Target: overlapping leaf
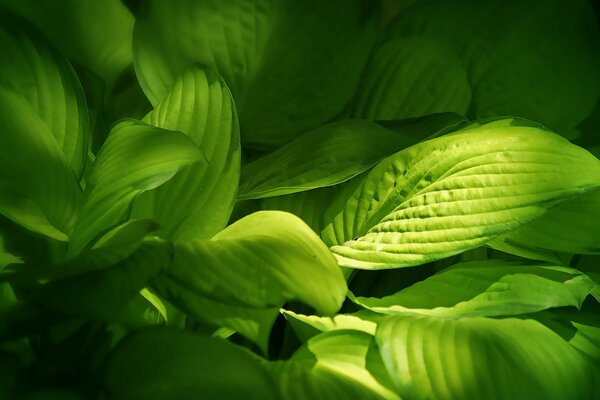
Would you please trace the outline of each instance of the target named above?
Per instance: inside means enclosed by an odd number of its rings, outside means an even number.
[[[499,319],[480,318],[448,319],[420,316],[389,316],[380,323],[376,336],[381,355],[400,396],[413,399],[438,398],[495,398],[508,399],[525,397],[554,399],[589,398],[594,396],[594,387],[597,376],[590,362],[577,350],[551,330],[538,322],[530,319]]]
[[[166,397],[193,398],[200,395],[210,398],[233,399],[243,398],[254,399],[275,399],[279,397],[272,379],[264,367],[254,358],[243,350],[221,340],[204,337],[190,333],[164,329],[155,329],[133,335],[123,340],[111,356],[108,365],[106,377],[106,387],[107,395],[112,398],[143,399],[162,399]]]
[[[157,187],[169,180],[183,167],[204,160],[202,153],[187,136],[181,133],[158,128],[133,120],[125,120],[114,127],[99,153],[86,190],[86,198],[75,227],[69,249],[70,255],[75,255],[102,233],[127,219],[133,201],[140,193]]]
[[[239,128],[234,104],[226,84],[216,73],[205,67],[195,65],[187,70],[175,81],[171,91],[143,120],[156,127],[185,133],[202,151],[208,162],[187,166],[163,186],[143,194],[136,200],[133,215],[137,217],[155,219],[161,226],[160,235],[167,239],[178,241],[198,239],[208,239],[225,227],[232,210],[238,186],[240,170],[240,155]]]
[[[519,121],[508,119],[481,125],[477,124],[467,129],[418,144],[389,157],[380,163],[361,181],[340,192],[325,215],[326,225],[322,233],[326,243],[339,244],[331,248],[342,266],[371,269],[390,268],[415,265],[449,256],[485,244],[497,236],[509,232],[534,219],[572,196],[595,189],[600,181],[600,161],[585,150],[571,144],[559,136],[537,127],[525,126]]]
[[[176,78],[193,62],[201,62],[215,69],[230,85],[239,110],[244,142],[260,146],[279,145],[288,141],[298,134],[316,127],[336,115],[353,93],[375,36],[374,19],[364,11],[374,7],[360,0],[323,2],[314,0],[298,3],[267,0],[203,1],[180,0],[167,3],[156,1],[144,3],[136,19],[134,35],[134,63],[143,89],[153,104],[158,104],[167,94]]]
[[[379,48],[371,58],[365,70],[363,79],[353,102],[351,115],[356,118],[365,118],[371,120],[389,120],[409,118],[439,112],[452,111],[465,116],[471,101],[471,90],[466,71],[458,57],[442,43],[430,38],[422,37],[413,37],[406,39],[397,39],[389,41]]]
[[[416,2],[402,12],[388,28],[390,38],[405,37],[420,35],[432,37],[444,42],[458,53],[466,68],[473,92],[474,118],[504,115],[516,115],[537,121],[562,134],[567,134],[592,111],[600,93],[600,30],[590,2],[586,0],[567,2],[556,0],[541,3],[535,0],[519,1],[447,1]]]
[[[499,316],[516,315],[540,311],[548,308],[572,306],[579,308],[584,300],[596,286],[587,276],[572,268],[544,266],[539,264],[491,260],[457,264],[394,294],[381,298],[355,297],[353,301],[370,310],[386,314],[415,314],[456,317]]]
[[[342,274],[330,252],[309,227],[296,217],[288,213],[272,211],[265,211],[252,214],[234,223],[210,240],[201,240],[178,244],[175,248],[175,259],[171,267],[155,280],[153,285],[159,293],[168,299],[175,298],[174,303],[194,315],[212,321],[217,317],[215,312],[197,307],[211,302],[238,307],[234,316],[240,318],[242,309],[261,311],[268,310],[269,316],[287,301],[298,300],[314,308],[321,314],[334,314],[340,307],[344,300],[347,288]],[[225,307],[220,322],[229,316]],[[261,338],[257,336],[249,338],[258,342]],[[202,298],[208,298],[208,303]]]

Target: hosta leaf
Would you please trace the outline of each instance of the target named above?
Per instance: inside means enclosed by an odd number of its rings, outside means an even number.
[[[71,255],[75,255],[98,236],[127,218],[132,202],[140,193],[157,187],[166,182],[183,167],[203,160],[203,155],[190,139],[181,133],[158,128],[133,120],[125,120],[114,126],[99,154],[86,189],[86,199],[77,221],[69,251]]]
[[[497,0],[482,2],[474,0],[438,0],[429,2],[414,2],[412,6],[404,10],[389,27],[389,37],[393,38],[420,35],[432,37],[444,41],[455,48],[466,68],[473,92],[474,114],[477,118],[502,115],[516,115],[538,121],[562,134],[573,128],[591,112],[600,92],[600,32],[591,2],[584,0],[568,2],[556,0],[541,3],[534,0],[508,2]]]
[[[572,196],[594,189],[600,184],[600,161],[588,152],[541,128],[525,126],[519,121],[508,119],[477,126],[417,144],[389,157],[377,165],[362,181],[337,194],[342,201],[334,199],[325,216],[326,224],[322,234],[327,242],[341,244],[331,248],[342,266],[371,269],[411,266],[446,257],[485,244],[497,236],[511,231],[543,214],[549,209]]]
[[[383,317],[381,315],[367,310],[361,310],[352,314],[338,314],[332,317],[324,317],[320,316],[299,314],[289,310],[280,310],[294,330],[299,339],[303,342],[320,332],[324,332],[336,330],[355,330],[365,332],[374,336],[378,321]]]
[[[235,108],[229,91],[224,81],[215,73],[206,67],[193,66],[175,81],[173,88],[163,100],[144,118],[145,122],[157,127],[185,133],[202,151],[208,162],[188,166],[182,170],[171,180],[161,187],[143,194],[136,200],[133,216],[155,219],[161,226],[160,235],[167,239],[179,241],[198,239],[208,239],[225,227],[232,210],[238,185],[240,170],[240,157],[239,128]]]
[[[558,335],[538,322],[530,319],[495,319],[483,318],[443,319],[421,316],[389,316],[380,323],[376,336],[381,355],[400,396],[413,399],[438,398],[499,398],[503,399],[526,398],[565,399],[593,397],[593,386],[597,377],[588,360]]]
[[[48,126],[39,116],[37,112],[27,100],[9,87],[4,81],[0,79],[0,124],[3,130],[0,140],[0,213],[28,229],[62,241],[66,241],[74,223],[74,218],[80,202],[81,190],[64,154]]]
[[[413,38],[391,40],[378,49],[371,58],[365,70],[364,78],[355,97],[351,113],[352,117],[373,120],[389,120],[416,117],[437,112],[452,111],[465,116],[471,100],[471,90],[466,71],[457,55],[445,43],[424,37],[411,37]]]
[[[274,399],[278,397],[273,381],[263,366],[253,357],[241,349],[225,341],[200,336],[191,333],[165,329],[153,329],[134,334],[124,339],[114,351],[109,360],[105,382],[106,391],[109,398],[122,399],[162,399],[167,397],[178,398],[209,398],[232,399],[244,398],[253,399]]]
[[[30,20],[70,58],[102,78],[110,86],[125,67],[132,62],[131,46],[134,18],[121,1],[117,0],[106,0],[101,2],[70,0],[58,0],[50,3],[42,0],[36,0],[23,2],[19,0],[0,0],[1,4]]]
[[[319,368],[330,370],[352,381],[356,384],[364,386],[382,398],[389,399],[400,399],[390,388],[392,384],[379,354],[373,335],[363,332],[343,330],[338,330],[331,332],[326,332],[312,338],[292,356],[290,362],[304,363]]]
[[[14,15],[0,9],[0,48],[11,57],[3,57],[0,61],[0,76],[12,85],[16,91],[26,99],[51,132],[76,176],[81,178],[87,157],[90,136],[88,115],[83,90],[75,73],[66,58],[61,54],[36,31],[25,22]]]
[[[383,399],[382,397],[360,384],[329,369],[317,366],[312,366],[305,363],[301,363],[286,361],[279,361],[266,364],[266,368],[274,378],[282,399],[287,400],[321,399],[326,400],[348,399],[367,400]]]
[[[244,142],[260,146],[279,145],[288,141],[298,134],[316,127],[330,119],[339,112],[353,93],[375,36],[374,21],[362,8],[374,8],[360,0],[345,1],[339,0],[324,2],[313,0],[301,3],[264,0],[205,1],[177,0],[168,4],[158,1],[143,3],[135,24],[134,39],[134,63],[143,89],[153,104],[157,104],[166,96],[177,76],[193,62],[201,62],[215,69],[231,87],[240,115]]]
[[[578,271],[570,268],[547,266],[531,263],[512,262],[496,260],[463,263],[457,264],[394,294],[381,298],[355,297],[353,301],[370,310],[386,314],[399,314],[410,313],[439,316],[464,317],[515,315],[540,311],[552,307],[574,306],[579,308],[584,300],[592,291],[594,284],[589,278]]]
[[[600,225],[593,216],[600,216],[600,190],[594,190],[581,195],[575,196],[554,208],[541,217],[507,234],[503,235],[492,241],[490,245],[500,250],[518,255],[545,260],[555,259],[557,252],[581,254],[600,254]]]

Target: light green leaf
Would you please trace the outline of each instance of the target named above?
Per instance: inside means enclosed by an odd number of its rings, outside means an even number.
[[[355,330],[365,332],[374,335],[378,322],[383,316],[368,310],[361,310],[355,313],[349,314],[338,314],[332,317],[324,317],[320,316],[299,314],[289,310],[282,309],[281,312],[289,323],[300,340],[304,342],[320,332],[326,332],[336,330]]]
[[[167,3],[156,1],[143,3],[136,21],[134,35],[134,62],[141,86],[153,104],[158,104],[167,94],[176,78],[193,62],[201,62],[215,69],[231,87],[240,115],[244,142],[258,147],[281,145],[301,133],[317,127],[339,113],[352,95],[375,37],[375,22],[372,16],[374,6],[360,0],[281,2],[269,0],[234,0],[225,2],[214,0],[199,2],[191,0],[178,0]]]
[[[351,330],[337,330],[330,332],[326,332],[312,338],[294,354],[290,361],[312,365],[316,368],[329,370],[346,378],[358,385],[363,386],[375,393],[382,399],[400,399],[391,388],[393,384],[388,375],[378,351],[373,335],[363,332]]]
[[[571,306],[579,308],[595,285],[588,277],[575,269],[537,264],[496,260],[488,260],[457,264],[394,294],[381,298],[350,297],[355,303],[372,311],[387,314],[416,314],[452,317],[503,316],[535,312],[549,308]]]
[[[471,101],[471,90],[466,71],[457,55],[446,45],[431,38],[423,37],[413,37],[405,39],[397,39],[389,41],[376,50],[365,69],[364,78],[354,98],[350,113],[352,117],[373,120],[388,120],[410,118],[438,112],[451,111],[465,116]]]
[[[105,0],[101,2],[72,0],[58,0],[50,2],[42,0],[23,1],[17,0],[0,0],[0,4],[8,8],[30,20],[70,58],[102,78],[110,88],[119,75],[132,61],[131,47],[134,19],[121,0]]]
[[[514,231],[494,239],[489,245],[502,251],[522,256],[544,260],[556,259],[558,252],[593,255],[600,254],[600,225],[594,217],[600,215],[600,190],[594,190],[574,197],[555,207],[539,218],[521,227]]]
[[[153,329],[132,335],[124,339],[114,351],[108,362],[105,384],[108,397],[118,399],[210,398],[229,399],[274,399],[279,398],[271,378],[263,366],[254,358],[241,349],[222,340],[204,337],[190,333],[164,329]]]
[[[328,249],[310,228],[299,219],[288,213],[272,211],[263,211],[255,213],[236,222],[210,240],[200,240],[175,245],[175,259],[171,267],[155,280],[153,286],[158,293],[187,312],[191,310],[195,316],[238,330],[240,328],[224,323],[225,318],[235,319],[243,316],[242,310],[255,311],[262,321],[268,321],[286,301],[298,300],[316,309],[319,313],[330,315],[338,311],[344,301],[347,288],[342,273]],[[230,316],[227,307],[220,316],[208,307],[201,307],[209,301],[242,308]],[[249,337],[252,341],[264,337],[260,331],[268,328],[255,329]]]
[[[170,179],[183,167],[203,160],[203,155],[190,139],[183,134],[158,128],[133,120],[125,120],[114,126],[99,154],[86,189],[86,198],[75,228],[69,250],[70,255],[76,255],[87,245],[111,228],[127,219],[132,201],[142,192],[156,188]]]
[[[72,228],[81,197],[81,190],[64,154],[48,126],[39,116],[37,112],[27,100],[0,80],[0,125],[3,131],[0,137],[0,213],[28,229],[61,241],[66,241]]]
[[[369,269],[393,268],[417,265],[456,254],[477,247],[534,219],[572,196],[594,189],[600,184],[600,161],[585,150],[574,145],[557,135],[537,127],[523,126],[521,121],[509,119],[473,127],[412,146],[387,158],[369,172],[365,178],[338,193],[325,215],[326,224],[322,234],[326,242],[340,244],[331,248],[341,266]]]
[[[516,115],[538,121],[563,135],[567,133],[590,114],[600,94],[600,32],[593,8],[589,0],[577,0],[568,2],[557,0],[543,2],[528,0],[508,3],[500,0],[494,0],[483,2],[475,0],[438,0],[425,2],[416,2],[401,13],[388,29],[390,38],[407,37],[415,35],[428,36],[446,42],[456,50],[465,65],[473,91],[474,118],[504,115]]]
[[[25,98],[51,132],[77,178],[81,178],[87,157],[90,137],[88,115],[83,90],[75,73],[66,58],[61,54],[44,38],[28,24],[13,14],[0,10],[0,48],[11,57],[0,58],[0,77],[11,84],[17,92]]]
[[[431,316],[389,316],[380,323],[376,336],[381,355],[400,396],[412,399],[441,398],[490,398],[501,399],[530,398],[559,399],[592,398],[596,376],[591,364],[584,356],[555,333],[538,322],[530,319],[491,319],[487,318],[439,319]]]
[[[185,133],[205,155],[207,162],[188,166],[179,171],[171,180],[160,187],[142,194],[135,202],[133,216],[141,218],[149,218],[157,221],[162,226],[158,234],[167,240],[184,241],[196,239],[208,239],[225,227],[232,211],[238,186],[240,170],[240,155],[239,128],[234,104],[225,82],[215,73],[206,67],[193,66],[175,81],[173,88],[164,99],[144,118],[145,122],[157,127]]]

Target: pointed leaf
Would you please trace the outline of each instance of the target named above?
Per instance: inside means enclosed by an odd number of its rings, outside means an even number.
[[[354,90],[375,36],[374,19],[363,10],[375,8],[360,0],[310,1],[301,3],[264,0],[205,1],[177,0],[168,4],[157,1],[143,3],[137,17],[134,34],[134,63],[144,91],[153,104],[157,104],[166,96],[177,76],[193,62],[201,62],[215,69],[230,85],[239,110],[244,142],[264,147],[283,144],[298,134],[316,127],[329,120],[340,111]]]
[[[438,316],[463,317],[515,315],[540,311],[548,308],[572,306],[579,308],[584,300],[593,289],[594,283],[586,276],[575,269],[497,260],[461,263],[457,264],[394,294],[381,298],[352,297],[352,301],[372,311],[387,314],[400,314],[409,313]]]
[[[600,184],[600,161],[588,152],[541,128],[526,126],[520,121],[508,119],[473,127],[421,143],[390,156],[374,168],[361,182],[340,192],[326,213],[326,226],[322,233],[327,242],[341,244],[332,248],[341,266],[370,269],[391,268],[416,265],[442,258],[485,244],[497,236],[509,232],[534,219],[572,196],[594,189]]]
[[[235,107],[228,88],[222,78],[208,68],[194,65],[175,81],[174,86],[165,99],[161,102],[144,118],[145,122],[157,127],[185,133],[198,147],[206,157],[207,162],[188,166],[180,171],[171,180],[161,187],[143,194],[136,200],[133,215],[140,218],[149,218],[157,221],[162,226],[159,235],[166,239],[178,241],[186,241],[196,239],[208,239],[225,227],[232,210],[238,186],[240,170],[240,156],[239,129]]]
[[[80,213],[69,250],[71,255],[77,254],[89,243],[111,228],[127,219],[132,202],[140,193],[157,187],[166,182],[183,167],[203,160],[203,155],[193,142],[182,133],[169,131],[151,126],[134,120],[125,120],[113,127],[98,156],[87,187],[85,203]]]

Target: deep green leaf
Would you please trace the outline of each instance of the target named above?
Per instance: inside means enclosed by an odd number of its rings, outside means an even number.
[[[363,79],[353,102],[351,117],[364,118],[371,120],[390,120],[416,117],[432,113],[450,111],[465,115],[471,102],[471,90],[466,71],[457,55],[446,45],[431,38],[421,37],[413,37],[405,39],[397,39],[389,41],[379,48],[371,58],[365,70]]]
[[[353,93],[375,36],[375,20],[362,9],[374,7],[360,0],[281,2],[269,0],[196,1],[190,0],[179,0],[166,3],[158,1],[144,2],[136,19],[134,35],[134,63],[143,89],[153,104],[158,104],[167,94],[176,78],[193,62],[201,62],[215,69],[231,87],[239,111],[244,143],[260,146],[279,145],[288,141],[298,134],[316,127],[329,120],[339,112]]]
[[[30,230],[43,234],[57,240],[66,241],[73,226],[75,217],[81,198],[81,191],[74,174],[59,144],[47,125],[28,101],[0,79],[0,124],[2,131],[0,138],[0,212],[10,219]]]
[[[105,384],[107,396],[114,399],[206,398],[235,399],[243,398],[265,400],[279,398],[271,378],[263,366],[251,356],[239,348],[222,340],[203,337],[186,332],[164,329],[154,329],[135,334],[123,340],[113,353],[108,363]]]
[[[463,263],[457,264],[394,294],[381,298],[355,297],[353,301],[370,310],[386,314],[403,314],[410,313],[437,316],[461,317],[496,316],[516,315],[540,311],[548,308],[569,306],[580,307],[583,301],[592,291],[594,284],[589,278],[578,271],[570,268],[549,266],[532,263],[512,262],[496,260]]]
[[[183,167],[196,163],[204,159],[201,152],[188,137],[181,133],[158,128],[133,120],[125,120],[114,126],[99,154],[86,189],[85,202],[78,218],[69,250],[71,255],[75,255],[92,241],[111,228],[127,219],[133,200],[142,192],[156,188],[170,179]]]
[[[66,58],[61,54],[31,26],[16,16],[0,9],[0,48],[11,57],[0,58],[0,77],[11,84],[14,89],[26,99],[54,137],[77,178],[81,178],[86,163],[90,137],[88,115],[83,90],[75,73]]]
[[[145,122],[157,127],[185,133],[205,155],[207,162],[188,166],[183,169],[168,182],[159,188],[142,194],[136,201],[133,216],[156,220],[161,226],[160,235],[166,239],[178,241],[186,241],[196,239],[208,239],[225,227],[232,210],[238,186],[240,170],[240,155],[239,128],[234,104],[225,82],[215,73],[206,67],[193,66],[175,81],[173,88],[163,100],[144,118]]]
[[[473,92],[473,117],[479,118],[491,116],[514,115],[538,121],[561,134],[567,134],[591,112],[600,94],[600,30],[589,0],[562,1],[556,0],[541,2],[534,0],[517,1],[437,0],[424,2],[419,1],[403,11],[389,27],[389,38],[408,37],[415,35],[429,36],[445,42],[454,48],[465,65]]]
[[[491,319],[487,318],[439,319],[431,316],[389,316],[380,323],[376,336],[383,360],[401,396],[412,399],[439,398],[491,398],[500,399],[533,398],[555,399],[594,398],[594,381],[598,378],[587,359],[558,335],[538,322],[530,319]]]
[[[369,269],[393,268],[416,265],[442,258],[485,244],[497,236],[509,232],[534,219],[572,196],[594,189],[600,184],[600,161],[588,152],[568,142],[559,136],[540,128],[528,126],[519,120],[506,119],[481,125],[477,124],[455,133],[423,142],[390,156],[370,171],[366,177],[338,193],[325,215],[326,224],[322,234],[326,243],[339,245],[331,247],[341,266]]]

